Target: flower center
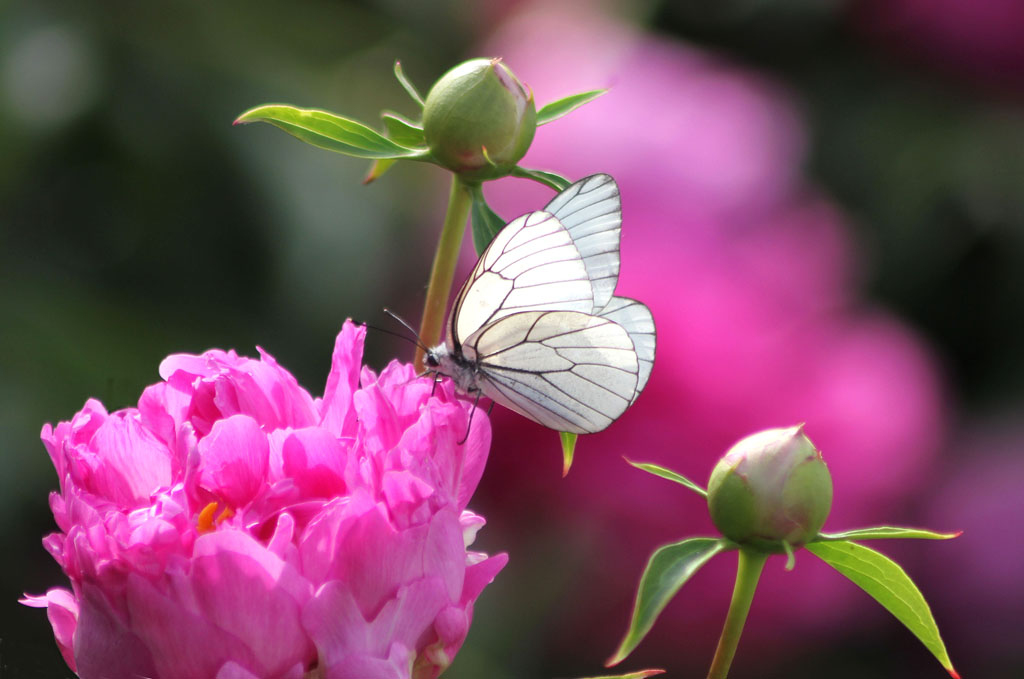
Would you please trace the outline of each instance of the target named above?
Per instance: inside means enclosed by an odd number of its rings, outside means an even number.
[[[211,502],[202,509],[198,516],[197,523],[197,528],[200,534],[207,533],[216,529],[217,525],[234,516],[234,512],[231,508],[227,506],[215,517],[218,506],[218,502]]]

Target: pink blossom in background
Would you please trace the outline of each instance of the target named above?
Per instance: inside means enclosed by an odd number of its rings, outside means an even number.
[[[634,407],[605,433],[580,438],[574,466],[566,481],[558,480],[558,446],[552,434],[504,412],[495,412],[495,451],[483,494],[501,531],[514,530],[516,519],[548,505],[552,534],[589,535],[596,561],[578,567],[565,594],[568,601],[549,622],[567,648],[579,648],[585,638],[610,652],[625,630],[637,580],[647,557],[658,544],[712,531],[702,500],[677,486],[627,467],[621,456],[664,464],[704,484],[717,458],[735,441],[757,430],[803,423],[833,472],[836,499],[826,530],[902,520],[901,503],[922,485],[943,438],[943,394],[935,363],[915,334],[895,317],[858,299],[856,251],[844,216],[800,176],[805,132],[792,98],[774,82],[685,45],[641,34],[581,3],[533,4],[508,19],[481,53],[500,55],[535,92],[538,105],[589,88],[611,86],[609,94],[539,131],[523,166],[559,171],[572,179],[605,171],[619,182],[623,201],[622,272],[617,293],[640,299],[651,307],[658,327],[658,353],[652,379]],[[768,565],[743,644],[768,643],[789,628],[825,635],[831,622],[849,625],[847,604],[859,595],[805,552],[794,575]],[[719,564],[693,582],[640,649],[678,650],[679,639],[689,639],[687,654],[705,660],[720,629],[732,584],[732,567]],[[551,193],[521,180],[506,180],[487,192],[496,210],[508,219],[545,203]],[[640,660],[664,664],[665,653],[651,653]]]
[[[451,662],[467,634],[475,599],[507,561],[505,554],[492,557],[466,550],[484,519],[465,509],[483,471],[492,434],[486,416],[477,412],[464,445],[471,406],[455,398],[452,387],[417,378],[410,365],[393,362],[378,375],[361,365],[365,330],[347,322],[338,337],[323,398],[312,398],[268,353],[255,360],[218,350],[168,357],[159,368],[164,381],[146,388],[136,407],[110,413],[93,399],[70,421],[43,428],[42,437],[58,474],[61,490],[50,496],[58,530],[43,542],[71,579],[71,591],[57,588],[23,603],[46,608],[58,644],[69,666],[82,677],[165,677],[377,679],[433,679]]]
[[[852,4],[851,20],[858,30],[893,51],[928,62],[941,71],[968,77],[973,81],[1020,90],[1024,84],[1024,4],[1018,0],[859,0]]]
[[[958,465],[941,469],[930,490],[925,514],[928,524],[964,531],[955,550],[945,550],[940,558],[923,559],[914,567],[921,575],[921,587],[927,594],[938,620],[953,632],[946,637],[958,640],[959,665],[973,668],[972,676],[1019,676],[1024,669],[1024,651],[1020,643],[1020,622],[1024,604],[1024,591],[1021,565],[1024,561],[1024,457],[1024,429],[1018,409],[997,420],[970,423],[952,445]],[[955,586],[950,586],[950,573],[956,574]]]

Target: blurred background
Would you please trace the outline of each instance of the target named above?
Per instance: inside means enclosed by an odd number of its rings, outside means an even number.
[[[804,422],[833,471],[837,495],[827,531],[885,522],[967,532],[955,541],[874,544],[901,561],[931,603],[954,663],[964,677],[1024,677],[1024,653],[1016,626],[1024,609],[1024,16],[1020,0],[757,0],[534,3],[388,0],[302,2],[0,2],[0,532],[0,677],[69,677],[43,612],[16,604],[18,596],[66,583],[39,541],[55,528],[46,501],[57,479],[37,435],[43,423],[68,419],[92,395],[112,409],[133,405],[167,353],[232,347],[251,356],[262,345],[314,394],[322,393],[334,337],[346,316],[385,326],[381,306],[418,320],[448,180],[435,166],[399,166],[370,186],[360,184],[367,164],[306,146],[268,126],[231,127],[240,111],[267,101],[324,108],[373,123],[380,109],[419,114],[390,73],[395,58],[423,92],[450,66],[471,56],[500,55],[544,103],[577,91],[611,86],[610,94],[540,131],[524,164],[578,177],[608,171],[621,183],[624,217],[620,292],[648,302],[659,325],[658,365],[637,406],[606,433],[580,439],[573,471],[562,481],[556,436],[497,409],[491,462],[471,507],[490,520],[477,543],[488,552],[509,551],[511,562],[481,598],[469,639],[446,678],[539,679],[596,675],[626,629],[637,577],[656,546],[711,529],[699,497],[626,466],[620,456],[663,463],[703,483],[727,446],[756,429]],[[912,636],[861,592],[804,551],[792,573],[770,559],[732,673],[740,677],[941,677],[944,671]],[[624,668],[665,667],[673,677],[704,676],[725,614],[734,571],[733,555],[719,557],[686,586]],[[507,220],[547,202],[549,190],[510,178],[487,187],[492,204]],[[370,364],[411,358],[410,346],[378,333],[367,344]]]

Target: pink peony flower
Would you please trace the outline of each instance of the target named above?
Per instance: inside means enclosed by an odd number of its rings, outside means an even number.
[[[110,413],[93,399],[70,421],[42,428],[42,438],[58,474],[60,489],[50,497],[59,532],[49,535],[43,543],[71,579],[71,591],[57,588],[23,603],[46,608],[59,646],[69,666],[82,677],[316,677],[326,679],[432,679],[450,664],[467,633],[476,597],[508,560],[466,550],[484,519],[465,509],[484,468],[490,441],[490,424],[479,412],[464,444],[471,406],[455,398],[452,387],[417,378],[411,366],[392,361],[379,375],[360,366],[365,330],[347,321],[335,344],[332,367],[322,399],[314,399],[265,351],[259,361],[218,350],[167,357],[159,368],[164,381],[146,388],[137,407]]]
[[[972,669],[971,676],[1016,676],[1023,668],[1019,628],[1024,601],[1020,563],[1024,562],[1024,465],[1024,432],[1018,408],[1003,415],[965,424],[953,446],[955,464],[945,466],[933,481],[921,523],[965,531],[954,546],[919,559],[913,568],[947,639],[956,642],[957,665]],[[951,574],[955,574],[955,586],[950,586]]]
[[[581,3],[533,4],[504,24],[483,52],[501,55],[534,91],[541,104],[581,89],[611,85],[609,94],[539,131],[524,166],[554,169],[572,178],[608,171],[620,184],[623,206],[621,294],[647,302],[658,325],[658,353],[651,381],[633,408],[604,433],[580,439],[573,468],[565,482],[558,480],[560,457],[551,433],[497,410],[495,447],[484,495],[502,532],[515,530],[511,517],[529,516],[535,506],[559,506],[538,544],[557,535],[587,536],[588,565],[578,567],[563,594],[569,603],[545,618],[565,654],[594,642],[611,652],[625,630],[638,578],[648,555],[660,544],[714,531],[701,500],[672,484],[627,467],[621,456],[660,463],[705,484],[716,460],[735,442],[756,430],[806,423],[806,432],[820,448],[835,481],[835,502],[825,530],[901,520],[900,503],[927,479],[921,472],[935,457],[942,441],[943,394],[935,363],[919,339],[897,318],[858,299],[855,255],[843,215],[799,177],[804,133],[793,101],[779,85],[682,44],[641,34]],[[761,658],[786,630],[825,635],[829,620],[844,621],[859,594],[810,556],[797,558],[796,575],[768,565],[743,640],[749,656]],[[687,639],[686,656],[707,660],[720,630],[735,574],[722,558],[683,591],[639,650],[641,662],[661,663],[679,656],[679,639]],[[499,214],[511,217],[542,204],[550,194],[526,181],[499,182],[488,195]]]

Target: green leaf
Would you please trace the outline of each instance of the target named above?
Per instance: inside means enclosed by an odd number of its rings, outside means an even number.
[[[553,121],[564,116],[574,110],[586,104],[609,91],[607,89],[600,89],[571,95],[548,104],[542,107],[537,113],[537,119],[536,124],[539,126]]]
[[[543,184],[556,191],[560,192],[566,189],[571,183],[568,179],[555,173],[537,170],[533,170],[517,166],[511,172],[512,176],[529,179]]]
[[[713,538],[690,538],[680,542],[662,546],[652,554],[639,583],[634,610],[630,626],[619,648],[606,665],[611,666],[618,664],[630,654],[651,629],[657,617],[682,586],[712,557],[730,546],[726,541]]]
[[[938,540],[955,538],[962,534],[962,531],[943,533],[922,529],[891,526],[879,526],[867,528],[856,529],[837,533],[820,533],[810,542],[825,542],[872,539],[907,538],[929,539]]]
[[[395,158],[414,158],[427,156],[427,150],[408,148],[390,140],[364,124],[325,111],[310,109],[302,109],[286,105],[266,105],[251,109],[240,116],[234,123],[267,122],[280,128],[305,142],[318,147],[356,157],[372,159]]]
[[[578,439],[578,435],[574,433],[564,432],[559,432],[563,453],[563,478],[568,475],[573,460],[575,447]]]
[[[376,180],[391,168],[397,161],[397,159],[381,159],[373,161],[367,174],[363,180],[363,184],[368,184]]]
[[[504,227],[505,223],[487,204],[480,183],[471,187],[472,202],[471,209],[471,218],[474,246],[478,255],[482,255],[484,251],[494,237]]]
[[[706,498],[708,493],[704,488],[681,475],[671,470],[654,464],[634,462],[626,458],[624,458],[629,464],[637,468],[657,476],[680,484]]]
[[[659,669],[648,669],[629,673],[622,675],[605,675],[598,677],[592,677],[586,679],[643,679],[665,673],[665,670]]]
[[[807,544],[806,548],[860,587],[904,624],[932,653],[952,676],[957,677],[929,607],[920,591],[899,565],[881,553],[853,542],[818,542]]]
[[[388,138],[400,145],[411,148],[421,148],[426,149],[426,143],[422,127],[418,124],[405,118],[397,113],[386,111],[381,114],[387,133]]]
[[[785,540],[781,541],[786,557],[786,562],[784,568],[787,571],[792,571],[795,566],[795,555],[791,545]]]
[[[424,107],[425,103],[424,99],[418,92],[414,86],[406,77],[401,67],[400,61],[396,60],[394,66],[394,72],[397,79],[402,86],[412,99],[418,103],[421,108]]]

